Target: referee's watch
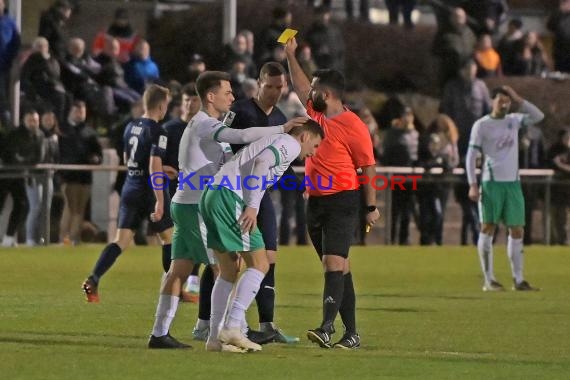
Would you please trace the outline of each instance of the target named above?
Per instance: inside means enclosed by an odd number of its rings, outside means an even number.
[[[377,207],[374,205],[368,205],[367,207],[366,205],[366,210],[368,213],[373,212],[377,210]]]

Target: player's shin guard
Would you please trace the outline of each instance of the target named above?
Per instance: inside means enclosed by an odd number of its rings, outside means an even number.
[[[111,267],[122,252],[121,248],[115,243],[110,243],[105,247],[100,256],[96,264],[90,277],[96,283],[98,283],[100,279]]]
[[[260,323],[273,322],[274,315],[275,293],[275,264],[270,264],[269,269],[262,281],[255,299],[257,304]]]
[[[214,274],[212,269],[210,265],[207,265],[204,270],[201,277],[200,284],[200,290],[199,307],[198,318],[202,320],[209,320],[210,318],[211,310],[212,290],[214,286]]]
[[[489,283],[494,280],[493,259],[493,236],[485,234],[481,232],[479,235],[477,247],[480,260],[481,268],[485,279],[485,283]]]
[[[171,244],[166,244],[162,246],[162,262],[163,268],[165,273],[169,271],[170,266],[171,262]]]
[[[509,235],[508,239],[507,248],[507,253],[510,261],[512,272],[513,277],[516,283],[520,283],[524,280],[523,275],[523,239],[514,239]]]
[[[234,299],[231,301],[227,316],[226,328],[240,328],[243,320],[245,319],[245,313],[253,301],[259,289],[259,287],[265,275],[264,273],[254,268],[248,268],[241,277],[237,285]]]
[[[330,332],[342,301],[344,290],[344,279],[342,271],[332,271],[324,273],[325,280],[323,298],[323,320],[321,326],[324,330]]]
[[[210,338],[216,340],[217,338],[228,302],[229,297],[233,287],[233,283],[229,282],[218,276],[215,282],[212,290],[211,303],[210,328]]]
[[[356,334],[355,307],[355,294],[353,282],[352,278],[352,274],[350,272],[344,275],[344,291],[341,305],[339,309],[339,313],[341,317],[347,334]]]

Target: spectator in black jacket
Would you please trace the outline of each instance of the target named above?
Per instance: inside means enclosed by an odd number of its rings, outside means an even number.
[[[345,49],[343,36],[339,28],[330,21],[331,17],[331,10],[327,7],[321,7],[316,10],[316,21],[312,24],[307,32],[306,39],[312,49],[314,60],[319,68],[328,68],[343,71],[344,65],[344,55]]]
[[[467,24],[467,16],[465,12],[462,8],[454,8],[450,16],[450,22],[451,26],[448,32],[442,34],[441,38],[434,47],[434,53],[440,58],[440,76],[441,84],[445,85],[447,81],[458,75],[462,67],[473,55],[476,41],[476,37]]]
[[[550,213],[552,229],[551,230],[551,244],[562,245],[567,245],[567,233],[568,209],[570,206],[570,185],[566,183],[564,184],[557,184],[552,186],[551,206]],[[549,165],[555,172],[555,180],[570,181],[570,128],[566,127],[558,131],[557,140],[550,148],[547,155],[547,161]]]
[[[513,75],[515,70],[513,66],[517,47],[523,36],[522,25],[522,21],[519,19],[514,19],[509,21],[507,31],[501,38],[498,43],[497,51],[501,57],[502,69],[504,75]]]
[[[418,156],[418,132],[413,128],[414,122],[413,111],[408,107],[401,108],[400,117],[392,120],[390,129],[386,131],[385,138],[383,142],[383,151],[382,164],[386,166],[407,167],[411,167],[417,162]],[[392,244],[409,245],[409,226],[414,206],[413,195],[409,186],[404,190],[399,188],[392,190],[391,227],[391,240]],[[396,242],[396,235],[398,238]]]
[[[123,67],[118,60],[118,56],[120,51],[120,45],[118,40],[111,37],[106,37],[104,45],[103,52],[98,55],[95,59],[101,66],[99,73],[96,78],[97,82],[102,86],[104,86],[111,90],[111,99],[108,99],[108,114],[112,114],[114,106],[113,102],[118,106],[120,111],[125,111],[129,110],[131,104],[140,99],[141,95],[127,85],[125,80]]]
[[[53,111],[47,110],[41,116],[41,128],[45,136],[44,143],[44,152],[43,163],[56,164],[60,162],[59,141],[61,137],[61,131],[56,116]],[[52,170],[51,175],[52,180],[48,182],[48,188],[46,200],[42,200],[42,208],[47,203],[51,217],[50,236],[44,236],[47,242],[53,242],[52,236],[55,237],[59,236],[59,224],[63,208],[63,198],[60,194],[60,184],[59,175]],[[54,198],[54,194],[60,195]]]
[[[277,40],[283,31],[291,25],[292,21],[292,13],[287,9],[280,7],[275,7],[272,12],[272,22],[257,38],[257,48],[255,52],[256,63],[260,66],[262,62],[268,61],[275,46],[279,44]]]
[[[257,68],[250,53],[249,54],[247,43],[247,36],[242,31],[234,37],[231,44],[225,46],[224,51],[224,60],[227,71],[233,70],[236,63],[240,62],[245,65],[244,72],[247,77],[252,78],[257,77]]]
[[[101,101],[102,94],[101,88],[94,79],[101,69],[101,65],[92,58],[85,50],[85,42],[80,38],[72,38],[69,42],[68,47],[68,51],[64,59],[61,63],[62,69],[62,81],[66,89],[70,92],[74,99],[85,100],[91,112],[99,113],[103,111]]]
[[[65,57],[67,39],[65,30],[66,22],[70,18],[72,10],[70,2],[66,0],[58,0],[47,10],[42,13],[40,20],[38,35],[47,39],[49,43],[51,53],[57,60],[61,60]]]
[[[546,154],[545,149],[545,140],[541,129],[532,125],[520,130],[519,131],[519,169],[541,169],[545,167]],[[541,197],[540,195],[543,185],[528,183],[523,183],[522,188],[525,204],[525,218],[524,245],[532,244],[532,230],[533,222],[532,213]]]
[[[528,31],[516,44],[512,64],[512,75],[526,76],[528,75],[539,76],[544,72],[548,70],[549,65],[548,56],[545,49],[539,39],[537,33],[533,31]]]
[[[34,109],[30,109],[24,112],[23,119],[23,126],[10,131],[3,144],[2,155],[2,160],[5,165],[34,165],[40,162],[42,158],[43,139],[43,135],[39,129],[39,114]],[[8,227],[1,246],[10,247],[17,245],[16,235],[23,223],[25,219],[28,208],[28,202],[26,198],[26,183],[30,178],[1,179],[0,190],[0,203],[3,204],[7,194],[11,194],[13,201],[13,208],[10,215]]]
[[[439,114],[435,120],[429,125],[426,132],[421,136],[419,150],[419,162],[426,170],[434,168],[443,168],[444,174],[459,165],[459,156],[457,144],[458,140],[458,133],[456,125],[450,117],[444,114]],[[445,213],[450,187],[449,183],[442,183],[436,175],[425,174],[424,178],[432,181],[419,183],[417,194],[419,200],[420,214],[420,245],[427,245],[436,244],[443,245],[443,230]]]
[[[95,130],[86,124],[86,104],[82,101],[74,101],[67,120],[63,125],[63,132],[60,144],[61,164],[97,165],[102,162],[102,149],[98,141]],[[91,195],[92,171],[61,171],[62,189],[64,194],[65,202],[64,210],[60,228],[60,242],[66,244],[75,244],[79,242],[80,228],[84,218],[85,208]]]
[[[554,42],[553,53],[555,64],[555,70],[570,73],[570,0],[560,0],[559,9],[554,12],[550,17],[547,24],[548,29],[554,34]]]
[[[63,120],[65,110],[66,94],[65,89],[60,76],[60,65],[56,59],[50,54],[48,41],[43,37],[39,37],[34,40],[32,47],[33,52],[28,58],[22,67],[21,78],[22,88],[28,101],[33,104],[44,105],[48,105],[53,108],[59,120]]]

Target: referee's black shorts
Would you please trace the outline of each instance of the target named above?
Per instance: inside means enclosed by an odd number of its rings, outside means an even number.
[[[307,218],[308,231],[313,244],[320,258],[324,255],[335,255],[347,258],[351,244],[354,238],[359,219],[360,197],[358,190],[346,190],[331,195],[321,196],[310,196],[308,201]]]

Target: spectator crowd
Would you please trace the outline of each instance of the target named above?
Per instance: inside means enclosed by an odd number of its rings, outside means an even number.
[[[3,148],[0,159],[1,165],[34,165],[39,163],[98,164],[102,163],[102,147],[97,137],[108,136],[122,160],[122,133],[127,122],[142,115],[141,96],[148,83],[159,83],[169,86],[173,97],[167,119],[184,125],[197,110],[193,83],[199,74],[207,69],[226,70],[231,76],[231,85],[236,99],[250,98],[256,95],[258,69],[266,62],[278,62],[287,68],[284,46],[276,41],[284,29],[293,25],[292,12],[286,8],[276,7],[267,26],[258,36],[248,30],[240,30],[230,43],[222,49],[224,67],[209,67],[199,51],[184,66],[186,84],[164,78],[152,57],[152,46],[132,27],[127,8],[119,8],[107,29],[94,36],[93,41],[68,36],[67,25],[73,14],[72,4],[66,0],[56,0],[50,8],[41,14],[38,32],[29,49],[22,51],[20,34],[13,19],[7,13],[5,0],[0,0],[0,144]],[[490,112],[491,100],[484,78],[506,76],[544,76],[552,70],[570,74],[570,0],[561,0],[558,8],[548,17],[547,26],[553,37],[552,55],[548,52],[536,31],[526,30],[521,20],[509,17],[507,0],[428,0],[436,15],[438,26],[432,49],[440,65],[441,105],[437,117],[425,127],[418,121],[415,110],[395,97],[390,98],[376,114],[359,102],[348,104],[369,127],[378,164],[385,166],[440,168],[446,173],[454,168],[464,166],[470,131],[475,121]],[[0,178],[0,211],[9,193],[14,204],[2,245],[11,246],[22,240],[32,246],[40,243],[39,217],[42,204],[53,204],[52,215],[57,222],[57,242],[73,245],[81,240],[81,228],[88,219],[92,177],[90,171],[60,171],[44,192],[43,184],[32,176],[25,178]],[[467,198],[467,184],[448,185],[437,181],[425,181],[415,193],[402,190],[394,190],[391,211],[391,243],[410,244],[410,225],[414,221],[419,230],[420,244],[442,244],[446,205],[452,192],[461,207],[461,244],[477,243],[479,224],[477,205]],[[314,9],[314,21],[300,39],[298,61],[308,76],[319,68],[344,69],[345,51],[341,30],[332,17],[329,1]],[[548,146],[540,129],[533,127],[520,132],[520,168],[553,168],[557,178],[570,179],[570,130],[561,128],[556,142]],[[303,191],[293,194],[281,194],[283,209],[280,231],[281,244],[288,244],[292,235],[299,244],[306,244]],[[565,232],[570,185],[552,188],[553,243],[564,244],[568,241]],[[10,77],[13,71],[18,73],[21,84],[21,126],[14,129],[9,104]],[[416,1],[386,1],[392,24],[397,24],[400,11],[406,28],[414,28],[411,16]],[[303,107],[289,85],[284,90],[278,106],[289,118],[303,114]],[[535,209],[539,201],[538,191],[529,185],[524,187],[527,210]],[[360,1],[359,19],[368,21],[368,1]],[[352,1],[345,1],[348,18],[355,15]],[[54,194],[61,194],[64,203],[57,208]],[[290,219],[294,214],[297,231],[291,234]],[[533,243],[530,227],[524,244]],[[532,226],[532,212],[527,211],[527,226]],[[505,34],[498,34],[501,24],[507,25]],[[121,192],[120,176],[114,189]],[[365,233],[360,230],[359,239],[363,244]],[[195,107],[189,111],[191,101]]]

